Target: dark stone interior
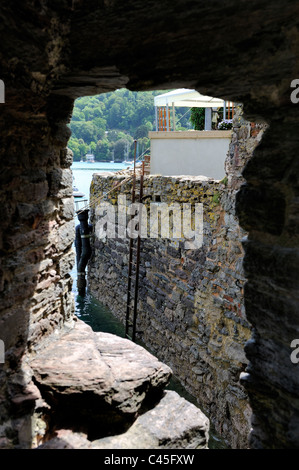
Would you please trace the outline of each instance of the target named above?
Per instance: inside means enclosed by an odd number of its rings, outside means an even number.
[[[245,118],[257,122],[263,119],[270,125],[244,172],[246,183],[237,195],[237,211],[241,225],[250,234],[244,244],[247,282],[245,292],[246,315],[255,330],[245,350],[251,365],[243,379],[253,411],[253,428],[250,438],[250,448],[299,448],[299,366],[290,362],[291,341],[299,336],[298,302],[299,256],[298,249],[299,203],[298,156],[298,106],[290,101],[291,81],[299,76],[299,3],[295,1],[236,0],[203,2],[175,1],[103,0],[18,1],[0,4],[1,51],[0,56],[0,78],[5,82],[5,104],[0,104],[1,146],[0,198],[1,226],[1,296],[0,331],[6,350],[6,360],[0,371],[1,421],[13,423],[1,445],[27,447],[29,424],[24,417],[29,415],[36,397],[30,390],[24,360],[53,330],[61,328],[71,317],[70,256],[72,217],[67,209],[71,196],[70,159],[66,149],[69,133],[68,127],[74,99],[80,96],[105,92],[124,87],[134,90],[163,89],[183,87],[195,88],[202,93],[244,103]],[[56,240],[57,233],[63,241],[59,247]]]

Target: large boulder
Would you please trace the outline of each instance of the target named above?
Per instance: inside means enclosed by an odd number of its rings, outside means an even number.
[[[190,403],[173,391],[166,391],[161,399],[153,409],[149,410],[137,418],[133,424],[125,433],[92,441],[88,440],[85,434],[63,429],[58,431],[55,437],[39,447],[41,449],[151,449],[203,449],[207,448],[208,442],[209,420],[196,406]]]
[[[153,449],[157,448],[172,449],[192,449],[207,448],[209,427],[209,420],[197,407],[186,400],[173,391],[166,391],[163,397],[160,401],[154,408],[139,416],[127,432],[121,435],[104,438],[93,442],[91,447],[102,449]]]
[[[125,430],[135,419],[139,410],[144,406],[150,406],[161,397],[161,393],[168,383],[172,373],[170,368],[164,364],[140,346],[126,339],[107,333],[96,333],[82,321],[78,320],[73,329],[58,337],[52,341],[32,359],[31,364],[34,376],[34,380],[47,404],[51,407],[51,416],[56,428],[66,427],[76,430],[84,430],[90,438],[102,437]],[[51,430],[51,421],[48,426]]]

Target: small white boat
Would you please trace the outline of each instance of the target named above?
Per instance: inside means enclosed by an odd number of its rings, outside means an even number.
[[[81,198],[85,196],[85,194],[83,192],[79,191],[79,190],[75,184],[75,179],[73,175],[73,197],[77,198]]]
[[[84,193],[79,191],[79,189],[75,186],[73,186],[73,197],[80,198],[85,196],[85,194]]]
[[[95,158],[93,154],[92,153],[88,153],[87,155],[86,153],[85,159],[86,157],[86,162],[89,163],[95,163]]]

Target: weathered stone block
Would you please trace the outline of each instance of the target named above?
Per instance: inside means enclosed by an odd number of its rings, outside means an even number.
[[[65,198],[61,199],[61,205],[60,216],[66,219],[67,220],[72,220],[74,217],[74,203],[73,198]]]
[[[73,153],[69,148],[65,148],[65,149],[60,150],[60,164],[62,168],[69,168],[71,165],[73,161]]]
[[[73,180],[72,175],[72,171],[69,169],[65,169],[55,168],[50,172],[48,176],[49,186],[49,196],[58,198],[71,197],[73,192],[72,187],[72,182]]]

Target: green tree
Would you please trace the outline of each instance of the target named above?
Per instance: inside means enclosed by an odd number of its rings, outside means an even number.
[[[85,143],[83,139],[79,139],[79,145],[80,157],[83,157],[87,154],[89,150],[89,146]]]
[[[75,102],[72,120],[70,124],[72,135],[69,142],[69,146],[73,152],[75,161],[79,160],[83,156],[91,149],[95,155],[96,159],[103,160],[111,160],[113,148],[118,159],[125,145],[125,150],[126,158],[132,158],[134,153],[133,138],[138,139],[138,147],[144,151],[148,143],[148,131],[152,130],[155,123],[154,97],[167,91],[153,91],[140,93],[131,91],[126,89],[120,89],[115,91],[95,96],[90,96],[78,98]],[[179,108],[176,114],[182,129],[190,127],[189,115],[184,116],[185,108]],[[120,143],[114,148],[116,143],[121,140],[129,143]]]
[[[134,134],[135,139],[141,139],[145,137],[148,137],[148,128],[146,124],[143,124],[136,128],[135,135]]]
[[[102,139],[104,140],[99,140],[96,145],[95,151],[94,152],[96,159],[97,159],[101,161],[107,161],[109,158],[109,143],[107,139]]]
[[[72,118],[73,121],[81,121],[85,119],[85,115],[84,114],[80,109],[75,107],[74,110]]]
[[[73,160],[75,161],[79,161],[80,159],[80,152],[78,139],[75,139],[71,137],[68,143],[68,147],[72,150],[73,154]]]
[[[118,132],[115,130],[110,130],[112,131],[108,131],[107,138],[109,142],[116,142],[118,139]]]
[[[191,113],[190,120],[195,130],[204,130],[205,120],[205,108],[192,107],[191,109]]]
[[[125,139],[120,139],[115,142],[113,147],[114,153],[114,161],[116,162],[120,162],[124,160],[125,158],[126,151],[127,147],[127,142],[129,142]]]

